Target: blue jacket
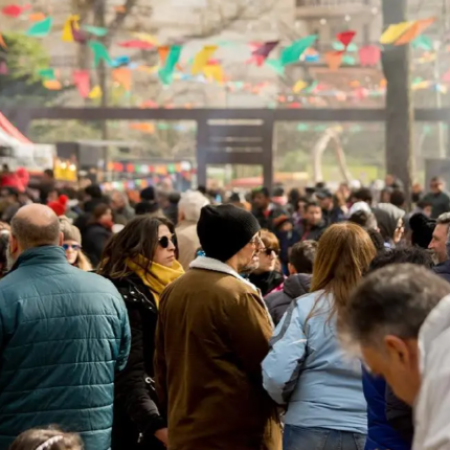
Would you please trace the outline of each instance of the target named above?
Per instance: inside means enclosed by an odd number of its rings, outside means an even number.
[[[389,424],[386,412],[386,383],[384,379],[380,377],[376,377],[363,370],[363,383],[364,393],[367,403],[368,427],[368,433],[365,450],[407,450],[411,448],[396,430]]]
[[[436,265],[433,269],[434,272],[441,277],[447,281],[450,282],[450,260],[447,260],[446,262]]]
[[[56,424],[67,430],[81,433],[86,450],[106,450],[110,448],[113,413],[114,383],[115,372],[125,367],[130,345],[130,333],[126,308],[120,295],[112,283],[95,274],[84,272],[68,264],[62,247],[46,246],[28,250],[20,256],[12,271],[0,283],[0,450],[6,450],[18,434],[30,428]]]
[[[367,429],[366,403],[363,394],[361,376],[361,366],[358,360],[353,360],[341,349],[336,334],[336,322],[334,318],[328,320],[332,297],[321,291],[303,296],[292,302],[286,313],[276,329],[270,344],[270,350],[262,365],[264,386],[272,398],[280,405],[286,404],[288,408],[285,419],[285,424],[306,427],[316,427],[365,434]],[[316,301],[318,306],[313,315],[309,317]]]

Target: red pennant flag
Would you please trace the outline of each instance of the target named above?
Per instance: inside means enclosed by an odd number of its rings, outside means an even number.
[[[31,8],[31,5],[27,4],[29,5],[22,6],[14,4],[13,4],[5,6],[2,10],[2,14],[12,17],[17,18],[25,11]]]
[[[336,37],[338,41],[339,41],[346,47],[351,43],[354,38],[356,34],[356,31],[352,31],[350,30],[338,34]]]
[[[91,92],[89,71],[85,70],[76,70],[73,74],[73,79],[78,91],[83,98],[87,98],[88,97],[90,92]]]
[[[377,65],[380,60],[381,56],[381,51],[379,47],[375,45],[369,45],[371,46],[366,46],[359,49],[359,53],[360,63],[361,66],[373,66]]]
[[[139,40],[129,40],[131,41],[126,41],[118,43],[119,46],[125,48],[134,48],[144,50],[149,50],[154,48],[155,46],[152,44]]]

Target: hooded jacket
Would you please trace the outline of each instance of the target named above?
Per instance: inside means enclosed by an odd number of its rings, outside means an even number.
[[[448,350],[448,342],[450,342],[450,296],[446,296],[432,311],[422,326],[419,334],[420,368],[422,379],[420,391],[415,403],[414,411],[415,427],[415,432],[413,450],[448,450],[450,446],[450,423],[448,413],[450,409],[450,391],[449,387],[450,373],[450,354]]]
[[[271,293],[264,298],[275,325],[279,325],[278,324],[291,303],[295,299],[309,293],[312,275],[308,274],[294,274],[287,278],[284,283],[282,291]]]

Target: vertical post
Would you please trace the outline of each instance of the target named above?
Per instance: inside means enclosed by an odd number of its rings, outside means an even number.
[[[263,176],[264,186],[271,190],[272,190],[274,180],[273,179],[273,141],[275,121],[272,113],[264,118],[263,129],[263,139],[262,143],[263,147]]]
[[[207,170],[208,132],[208,128],[207,119],[202,118],[197,120],[197,182],[198,186],[206,186],[207,180]]]

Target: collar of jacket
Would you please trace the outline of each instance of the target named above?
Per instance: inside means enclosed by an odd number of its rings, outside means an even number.
[[[21,266],[40,265],[45,264],[68,264],[66,256],[64,251],[62,247],[56,246],[41,246],[26,250],[21,254],[13,266],[10,272],[12,272],[17,269]]]
[[[204,256],[206,257],[198,257],[191,263],[189,267],[195,269],[200,269],[218,272],[224,273],[232,276],[240,280],[245,283],[258,293],[258,290],[253,284],[239,275],[236,271],[226,264],[216,259]]]

